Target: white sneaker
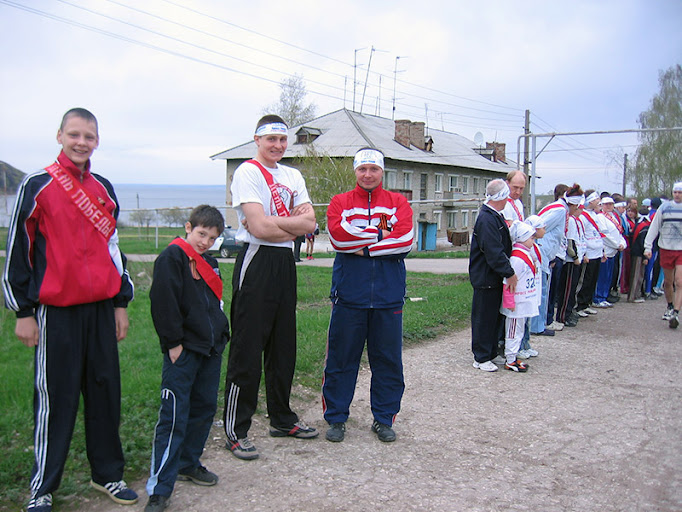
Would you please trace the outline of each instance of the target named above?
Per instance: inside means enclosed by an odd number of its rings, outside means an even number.
[[[605,300],[595,304],[592,305],[598,308],[609,308],[613,306],[613,304],[609,303],[609,302]]]
[[[506,363],[506,359],[503,356],[499,355],[492,360],[493,363],[498,365],[502,365]]]
[[[556,331],[560,331],[564,329],[564,324],[560,322],[556,321],[552,322],[548,327],[547,325],[547,329],[548,329]]]
[[[645,299],[640,297],[640,298],[635,299],[633,302],[636,303],[644,303],[645,301]]]
[[[496,365],[491,361],[487,361],[483,363],[479,363],[475,361],[473,363],[473,367],[480,370],[488,372],[493,372],[498,370],[498,366]]]
[[[674,313],[674,310],[671,308],[668,309],[667,308],[664,314],[663,313],[662,320],[664,320],[669,321],[672,317]]]
[[[598,311],[591,307],[589,307],[582,310],[591,315],[595,315],[599,312]]]
[[[537,357],[539,354],[540,353],[536,350],[531,348],[526,351],[529,353],[530,357]]]
[[[532,356],[531,355],[529,350],[520,350],[517,355],[517,358],[520,359],[528,359]]]
[[[584,318],[589,316],[589,313],[585,310],[580,310],[578,311],[577,312],[578,316]]]

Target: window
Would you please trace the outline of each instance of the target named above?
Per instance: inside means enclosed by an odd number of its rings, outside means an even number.
[[[472,193],[476,194],[477,195],[480,193],[479,182],[480,181],[478,177],[474,177],[473,180],[473,188]]]
[[[442,192],[443,180],[443,174],[435,174],[435,192]]]
[[[456,175],[448,175],[448,191],[453,192],[459,191],[458,186],[458,176]]]
[[[456,212],[454,211],[450,211],[448,212],[447,213],[447,227],[450,228],[456,228]]]
[[[469,224],[469,212],[467,211],[462,211],[462,228],[468,228]]]
[[[397,188],[396,186],[397,174],[396,170],[386,170],[384,178],[384,187],[390,190],[393,190]]]
[[[411,190],[412,188],[412,171],[403,171],[403,189],[406,190]]]
[[[463,193],[469,193],[469,177],[464,176],[462,179],[461,188]]]
[[[426,200],[427,198],[427,190],[428,178],[428,174],[424,173],[420,173],[420,200]]]
[[[435,211],[433,212],[434,218],[434,222],[435,222],[437,226],[437,230],[441,230],[441,218],[442,216],[440,211]]]
[[[479,211],[475,210],[471,212],[471,220],[472,226],[475,224],[477,217],[478,212]]]

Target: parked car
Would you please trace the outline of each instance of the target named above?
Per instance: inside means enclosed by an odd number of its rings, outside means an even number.
[[[222,258],[227,258],[237,254],[241,250],[242,242],[237,242],[235,238],[237,231],[230,226],[227,227],[220,236],[216,238],[215,242],[208,252],[212,254],[218,253]]]

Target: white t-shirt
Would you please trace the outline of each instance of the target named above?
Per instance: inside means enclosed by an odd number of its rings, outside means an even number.
[[[523,204],[519,199],[513,200],[509,197],[502,212],[503,217],[510,223],[517,220],[522,222],[524,219],[523,208]]]
[[[277,216],[277,210],[271,192],[263,175],[258,167],[252,163],[244,162],[237,167],[234,174],[231,189],[233,204],[238,216],[239,226],[236,239],[245,243],[292,248],[292,241],[280,242],[272,242],[260,239],[250,234],[242,225],[242,221],[245,217],[241,205],[247,203],[257,203],[262,205],[266,216]],[[302,204],[311,203],[302,174],[296,169],[278,163],[276,168],[264,167],[272,174],[275,186],[284,204],[288,210]]]

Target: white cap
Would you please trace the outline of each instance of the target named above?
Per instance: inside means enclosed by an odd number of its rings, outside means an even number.
[[[528,224],[537,230],[538,229],[545,228],[546,224],[543,218],[538,215],[531,215],[524,220],[524,222]]]
[[[536,233],[536,229],[529,224],[519,221],[515,221],[510,228],[510,235],[513,242],[524,242],[530,238]]]

